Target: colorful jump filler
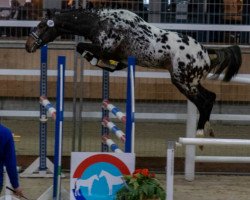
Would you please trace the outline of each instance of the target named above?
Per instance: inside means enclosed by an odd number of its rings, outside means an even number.
[[[135,159],[134,154],[126,153],[91,153],[73,152],[71,155],[71,183],[70,200],[106,200],[115,199],[116,193],[124,184],[122,177],[123,174],[130,174],[134,171],[135,163]]]
[[[109,121],[109,119],[108,117],[104,117],[102,123],[104,126],[108,128],[108,130],[112,132],[118,138],[124,143],[126,142],[126,136],[124,132],[116,126],[113,122]],[[116,107],[112,104],[110,104],[108,100],[104,100],[103,103],[103,107],[111,112],[112,112],[113,115],[123,123],[126,124],[126,115],[123,113]],[[122,153],[123,152],[118,146],[110,137],[108,134],[104,134],[102,137],[104,143],[114,152],[118,153]]]

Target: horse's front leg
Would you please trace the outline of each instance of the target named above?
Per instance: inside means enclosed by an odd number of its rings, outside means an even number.
[[[83,56],[91,65],[96,66],[100,68],[108,71],[113,72],[117,70],[121,70],[127,67],[127,65],[121,62],[119,62],[112,60],[112,56],[111,56],[107,53],[103,53],[101,47],[98,45],[97,45],[90,43],[78,43],[77,48],[77,52]],[[100,57],[105,57],[105,59],[100,59]]]
[[[78,43],[77,47],[76,49],[78,53],[82,55],[82,57],[83,57],[89,62],[93,65],[97,65],[101,52],[101,47],[97,45],[95,45],[91,43]]]

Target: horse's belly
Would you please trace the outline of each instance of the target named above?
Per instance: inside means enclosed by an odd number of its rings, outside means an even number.
[[[165,69],[169,69],[171,64],[170,59],[158,60],[150,59],[148,60],[144,58],[146,57],[142,57],[141,59],[137,57],[137,61],[138,65],[142,66],[143,67],[152,68]]]
[[[138,63],[140,63],[140,65],[144,67],[155,68],[164,69],[168,69],[171,63],[171,59],[169,55],[165,54],[160,55],[150,54],[146,54],[142,53],[137,56]]]
[[[129,55],[135,56],[137,60],[137,64],[143,67],[154,68],[162,68],[167,69],[166,65],[167,66],[169,66],[171,60],[169,54],[166,52],[164,52],[156,54],[156,50],[153,49],[148,46],[140,45],[141,44],[133,46],[134,45],[130,45],[126,48],[124,48],[124,55],[131,56]]]

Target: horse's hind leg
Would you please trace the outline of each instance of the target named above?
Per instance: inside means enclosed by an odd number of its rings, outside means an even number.
[[[200,114],[198,122],[196,135],[199,136],[204,136],[204,134],[205,124],[209,125],[209,121],[211,112],[213,107],[213,106],[216,96],[214,93],[209,91],[199,84],[197,85],[189,85],[191,84],[185,85],[182,84],[177,80],[173,78],[171,79],[173,83],[180,91],[182,93],[192,102],[195,104]],[[210,126],[208,126],[206,132],[209,132],[210,135],[213,136],[213,132]]]
[[[197,135],[204,136],[202,135],[207,134],[211,136],[215,136],[214,135],[212,128],[210,126],[210,121],[209,123],[211,113],[216,96],[214,92],[209,91],[199,84],[198,86],[197,84],[197,94],[192,97],[191,98],[191,102],[193,98],[193,101],[199,111],[200,115],[197,128]]]
[[[204,118],[202,119],[200,119],[198,123],[198,127],[197,128],[198,130],[204,128],[205,133],[206,133],[211,136],[214,137],[214,133],[211,127],[210,126],[210,122],[209,122],[212,109],[216,98],[216,94],[206,89],[202,86],[199,84],[197,87],[199,92],[198,96],[201,96],[197,98],[199,98],[203,99],[204,102],[203,103],[200,107],[200,109],[198,108],[200,113],[203,113],[202,117]]]

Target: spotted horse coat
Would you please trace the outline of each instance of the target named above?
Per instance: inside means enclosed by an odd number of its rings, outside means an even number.
[[[137,64],[143,67],[152,68],[165,69],[169,70],[172,82],[178,89],[183,94],[192,102],[196,105],[200,114],[197,129],[197,134],[203,135],[205,125],[209,120],[211,112],[216,96],[214,93],[204,88],[201,84],[201,80],[206,77],[209,73],[213,73],[217,77],[224,71],[225,73],[223,81],[230,81],[233,76],[237,74],[241,64],[241,52],[239,46],[231,46],[219,49],[207,49],[191,37],[176,32],[160,29],[146,22],[137,15],[127,10],[117,9],[104,9],[100,10],[77,10],[56,14],[48,12],[47,17],[42,20],[27,39],[26,48],[27,52],[34,52],[43,45],[52,41],[62,34],[70,34],[82,36],[89,39],[92,43],[79,43],[77,46],[77,51],[90,61],[97,60],[91,63],[100,67],[98,63],[104,63],[103,68],[112,71],[121,69],[127,66],[126,64],[128,56],[135,56],[137,60]],[[110,65],[109,60],[119,61],[117,65]],[[208,127],[207,131],[212,133],[212,130]],[[213,54],[213,59],[210,58]]]

